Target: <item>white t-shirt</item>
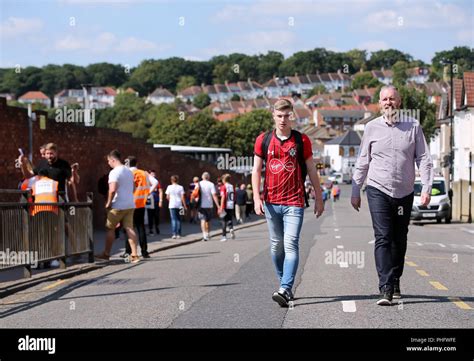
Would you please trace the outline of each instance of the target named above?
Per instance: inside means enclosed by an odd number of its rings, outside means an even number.
[[[168,186],[165,192],[165,194],[170,196],[169,204],[169,208],[181,208],[182,204],[181,197],[185,194],[184,189],[181,185],[175,184],[173,184]]]
[[[110,171],[109,176],[108,183],[117,182],[117,190],[115,195],[112,201],[112,208],[122,210],[127,209],[131,209],[135,208],[134,197],[133,199],[134,183],[134,177],[132,171],[125,166],[121,165],[121,166],[116,167]]]
[[[211,182],[207,180],[203,180],[199,182],[200,191],[201,195],[201,202],[200,207],[203,208],[213,208],[213,202],[212,195],[217,193],[216,192],[215,185]]]

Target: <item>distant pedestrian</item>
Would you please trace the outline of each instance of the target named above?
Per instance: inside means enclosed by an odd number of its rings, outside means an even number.
[[[218,212],[221,220],[222,226],[222,235],[221,242],[227,241],[227,227],[229,227],[229,232],[233,240],[235,238],[235,234],[233,226],[233,221],[235,204],[234,195],[234,188],[230,181],[231,177],[230,174],[224,174],[222,177],[222,184],[220,188],[220,192],[221,200],[220,207]]]
[[[131,249],[130,262],[133,263],[139,262],[140,259],[137,253],[137,236],[134,229],[133,220],[133,216],[135,209],[134,194],[134,177],[132,172],[129,168],[124,166],[121,161],[121,156],[118,150],[113,150],[107,155],[108,164],[112,169],[109,174],[109,184],[108,195],[105,207],[107,214],[106,228],[107,228],[105,248],[103,253],[95,256],[101,260],[109,260],[112,247],[115,237],[115,228],[119,222],[127,233]]]
[[[159,229],[160,221],[160,210],[162,206],[163,194],[163,190],[159,181],[156,176],[156,172],[153,170],[149,171],[150,176],[157,180],[157,185],[155,189],[151,192],[149,196],[150,200],[150,204],[153,202],[153,207],[150,205],[147,208],[148,221],[149,233],[150,235],[154,235],[153,231],[153,227],[154,227],[156,234],[160,234],[160,227]]]
[[[250,215],[254,212],[254,207],[253,192],[251,184],[248,184],[246,189],[247,195],[247,201],[246,214],[246,218],[250,219]]]
[[[181,217],[187,209],[185,194],[184,188],[178,184],[179,178],[176,174],[171,177],[171,185],[168,186],[165,192],[167,199],[169,203],[170,216],[171,218],[172,236],[173,239],[181,238],[182,234]]]
[[[198,185],[199,181],[199,177],[194,177],[192,182],[189,187],[189,195],[190,215],[190,223],[194,223],[197,224],[198,222],[198,205],[196,199],[194,199],[192,195],[195,188]]]
[[[134,156],[127,156],[126,163],[133,174],[134,178],[134,201],[135,205],[134,218],[134,226],[138,234],[138,238],[141,250],[141,254],[143,258],[150,258],[146,233],[145,221],[146,203],[151,192],[154,192],[158,184],[157,180],[144,170],[137,168],[138,162],[137,158]],[[131,250],[128,242],[125,243],[125,252],[123,256],[129,255]]]
[[[246,185],[242,183],[239,188],[236,192],[236,206],[235,204],[236,217],[237,223],[240,224],[244,223],[246,219],[246,211],[248,199],[248,197],[246,189]]]
[[[210,175],[207,171],[202,174],[202,180],[197,183],[193,191],[192,196],[193,200],[196,202],[198,211],[198,217],[201,223],[201,228],[203,236],[203,241],[209,241],[211,237],[210,234],[210,220],[212,219],[213,211],[213,204],[215,204],[217,209],[219,208],[219,204],[215,185],[210,181]]]

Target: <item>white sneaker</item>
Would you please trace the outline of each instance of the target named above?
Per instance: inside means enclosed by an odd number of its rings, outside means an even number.
[[[59,261],[57,260],[53,260],[53,262],[52,260],[50,264],[51,266],[52,267],[59,267],[60,265]]]
[[[173,234],[172,239],[176,239],[177,237],[178,236],[174,235]]]
[[[225,237],[223,237],[219,240],[222,242],[228,241],[227,240],[227,238]]]
[[[179,235],[177,235],[176,238],[179,239],[182,237]]]
[[[229,231],[232,239],[235,239],[235,234],[233,229],[229,229],[231,230]]]

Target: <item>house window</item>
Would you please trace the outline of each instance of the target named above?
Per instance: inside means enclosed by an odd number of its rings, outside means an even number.
[[[355,155],[355,149],[354,147],[350,147],[349,151],[349,155],[350,157],[354,157]]]
[[[344,156],[344,149],[345,148],[341,147],[339,149],[339,156]]]

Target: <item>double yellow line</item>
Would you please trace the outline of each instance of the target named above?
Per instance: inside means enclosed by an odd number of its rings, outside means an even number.
[[[448,299],[461,309],[468,310],[472,310],[472,307],[467,304],[457,297],[448,297]],[[448,288],[441,283],[437,281],[429,281],[429,282],[435,289],[443,291],[448,291]],[[421,269],[416,269],[416,272],[421,276],[425,277],[429,277],[430,276],[425,270]],[[411,267],[418,268],[419,266],[415,263],[411,261],[405,261],[405,265],[406,264]]]

